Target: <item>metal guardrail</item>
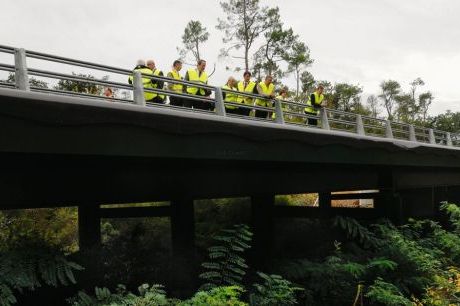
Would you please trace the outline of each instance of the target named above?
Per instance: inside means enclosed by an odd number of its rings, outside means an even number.
[[[352,113],[331,109],[321,108],[318,115],[304,113],[305,104],[288,100],[271,99],[255,94],[225,89],[209,85],[182,80],[178,80],[162,76],[145,75],[135,71],[58,56],[0,45],[0,53],[14,54],[14,65],[0,63],[0,71],[14,73],[15,84],[0,81],[0,87],[15,88],[22,90],[41,92],[97,99],[102,102],[111,103],[130,103],[145,107],[166,107],[188,111],[198,111],[221,116],[229,116],[243,118],[247,120],[258,120],[270,122],[277,124],[285,124],[353,133],[362,136],[369,136],[402,140],[435,145],[460,147],[460,134],[451,134],[447,132]],[[67,80],[126,90],[133,92],[133,99],[111,98],[93,94],[36,87],[29,84],[29,75],[60,80]],[[27,58],[31,58],[51,62],[92,69],[127,76],[133,76],[133,85],[106,80],[101,80],[46,70],[27,68]],[[206,110],[146,102],[144,96],[146,92],[194,101],[205,101],[210,109]],[[210,96],[206,97],[177,92],[161,88],[143,88],[142,78],[148,78],[153,80],[205,89],[211,92]],[[266,113],[265,118],[234,114],[227,111],[233,108],[247,109],[252,114],[257,111],[262,111]],[[239,103],[224,101],[223,93],[236,93],[240,97],[248,98],[249,103]],[[268,101],[269,107],[255,104],[257,99]]]

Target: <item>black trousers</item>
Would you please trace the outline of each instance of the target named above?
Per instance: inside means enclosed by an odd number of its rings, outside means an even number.
[[[314,118],[307,118],[307,125],[311,125],[316,126],[318,125],[318,119]],[[305,112],[306,115],[317,116],[317,115],[318,114],[314,113]]]
[[[214,103],[206,101],[199,100],[195,100],[189,99],[184,98],[183,101],[185,107],[190,107],[188,108],[194,107],[192,108],[199,109],[213,111],[214,109]],[[205,96],[200,94],[199,90],[196,95],[202,97],[207,97]]]
[[[159,96],[154,97],[153,99],[147,100],[145,101],[147,102],[160,104],[164,104],[164,100]]]
[[[170,105],[177,106],[184,106],[184,103],[183,98],[176,97],[171,96],[169,97],[170,103]]]
[[[255,117],[260,118],[267,118],[269,113],[270,112],[260,110],[256,110],[255,113]]]
[[[240,108],[227,108],[226,106],[226,113],[233,114],[235,114],[240,115]]]

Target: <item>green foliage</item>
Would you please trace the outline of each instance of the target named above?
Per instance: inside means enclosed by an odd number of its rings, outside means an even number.
[[[200,54],[200,44],[201,44],[207,41],[209,37],[209,33],[206,28],[202,26],[201,22],[196,20],[190,20],[184,29],[184,33],[182,37],[183,48],[178,48],[179,53],[182,59],[185,59],[188,53],[191,52],[195,60],[197,61],[201,59]]]
[[[29,77],[29,83],[31,87],[44,88],[44,89],[48,88],[48,83],[44,81],[37,79],[33,77]],[[9,73],[8,77],[5,81],[5,82],[13,84],[15,83],[15,74],[13,73]]]
[[[452,112],[449,110],[444,113],[445,114],[440,114],[434,117],[429,118],[430,123],[431,121],[431,126],[436,129],[449,132],[456,132],[460,131],[460,112]]]
[[[377,247],[380,243],[375,234],[370,231],[365,227],[363,226],[355,219],[347,217],[337,216],[334,220],[333,224],[335,227],[339,227],[346,232],[347,236],[352,239],[357,240],[366,247]]]
[[[76,297],[68,299],[68,303],[73,306],[97,306],[101,305],[120,306],[132,306],[153,305],[157,306],[172,305],[176,305],[175,300],[169,299],[166,296],[163,285],[155,285],[149,286],[148,284],[144,284],[138,287],[139,296],[127,291],[125,285],[118,285],[115,293],[113,293],[107,288],[102,288],[96,287],[95,289],[94,296],[90,296],[84,292],[80,291]]]
[[[63,255],[42,245],[30,245],[24,244],[22,248],[10,249],[0,253],[0,306],[7,306],[16,303],[15,291],[22,293],[24,289],[29,290],[33,290],[45,284],[50,286],[67,285],[76,283],[74,272],[84,269],[76,263],[67,260]]]
[[[84,74],[72,72],[72,76],[85,79],[89,81],[80,81],[64,79],[59,80],[58,83],[53,89],[64,91],[71,91],[79,93],[83,93],[95,95],[101,95],[103,91],[103,86],[97,85],[90,80],[96,80],[96,78],[89,74]],[[109,76],[104,76],[101,80],[107,80]]]
[[[392,306],[401,306],[399,305],[405,306],[405,305],[409,306],[414,304],[410,300],[403,296],[403,295],[396,286],[390,283],[384,281],[380,278],[377,278],[372,285],[370,285],[368,290],[365,296],[369,298],[371,302]]]
[[[240,286],[243,277],[246,273],[248,267],[244,259],[241,255],[246,249],[250,248],[250,243],[252,238],[252,234],[247,225],[242,224],[238,225],[235,225],[233,229],[229,229],[221,230],[219,234],[214,237],[214,239],[218,245],[208,248],[210,262],[204,262],[202,265],[206,272],[200,274],[200,277],[207,282],[202,287],[206,289],[220,286],[229,285],[233,285]]]
[[[178,304],[180,306],[200,306],[204,305],[209,306],[244,306],[248,305],[248,304],[240,300],[241,295],[244,291],[241,287],[237,286],[228,286],[224,287],[216,287],[208,291],[200,291],[195,294],[191,299],[184,301]]]
[[[303,288],[293,286],[291,282],[285,279],[278,275],[268,275],[260,272],[256,273],[264,280],[263,284],[259,284],[257,283],[253,285],[255,288],[255,292],[250,295],[250,305],[270,306],[271,305],[288,306],[297,304],[296,295],[296,291],[303,291]]]

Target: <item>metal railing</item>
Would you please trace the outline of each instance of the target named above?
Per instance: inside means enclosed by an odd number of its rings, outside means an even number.
[[[460,147],[460,135],[399,122],[392,121],[331,109],[321,108],[317,115],[304,112],[306,105],[302,103],[285,100],[271,99],[256,94],[225,89],[219,87],[161,76],[148,75],[135,71],[58,56],[0,45],[0,53],[14,54],[14,65],[0,63],[0,71],[14,73],[14,83],[0,81],[0,87],[13,88],[21,90],[74,96],[94,99],[103,103],[128,103],[144,107],[166,107],[184,111],[195,111],[222,116],[236,117],[251,120],[270,122],[274,124],[290,125],[334,131],[353,133],[364,137],[368,136],[400,140],[452,147]],[[29,83],[29,76],[68,81],[79,82],[129,91],[134,95],[132,99],[105,96],[97,94],[61,90],[54,88],[45,88],[34,86]],[[133,78],[133,84],[124,83],[100,79],[83,77],[78,75],[32,68],[28,67],[27,58],[96,70]],[[211,93],[208,97],[193,95],[186,92],[178,92],[162,88],[144,88],[142,80],[147,78],[159,82],[163,82],[204,89]],[[153,103],[144,99],[147,93],[182,99],[188,101],[199,101],[205,105],[204,109],[197,107],[174,106],[169,104]],[[242,103],[225,101],[224,94],[236,94],[242,100],[246,98]],[[231,109],[245,109],[244,115]],[[267,106],[262,106],[256,101],[264,101]]]

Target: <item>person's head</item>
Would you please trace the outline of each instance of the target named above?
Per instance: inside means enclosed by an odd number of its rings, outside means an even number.
[[[152,70],[155,70],[155,63],[154,61],[150,59],[151,60],[147,60],[146,65],[146,66]]]
[[[197,69],[201,72],[205,70],[206,66],[206,61],[202,59],[200,59],[197,63]]]
[[[265,78],[265,84],[268,85],[272,83],[273,79],[271,75],[267,75]]]
[[[318,93],[321,94],[323,93],[324,89],[323,85],[318,85],[317,90]]]
[[[109,97],[113,97],[113,91],[110,87],[106,87],[104,91],[104,96]]]
[[[236,83],[236,79],[232,76],[231,76],[228,78],[227,85],[231,88],[235,87]]]
[[[179,60],[175,60],[173,63],[173,67],[176,71],[180,71],[182,68],[182,62]]]
[[[249,82],[251,77],[251,73],[249,71],[245,71],[243,75],[244,80],[245,82]]]
[[[283,97],[283,98],[287,97],[288,91],[287,87],[284,87],[279,90],[279,95]]]
[[[136,65],[139,66],[145,66],[146,65],[145,60],[141,59],[139,59],[138,61],[137,59]]]

